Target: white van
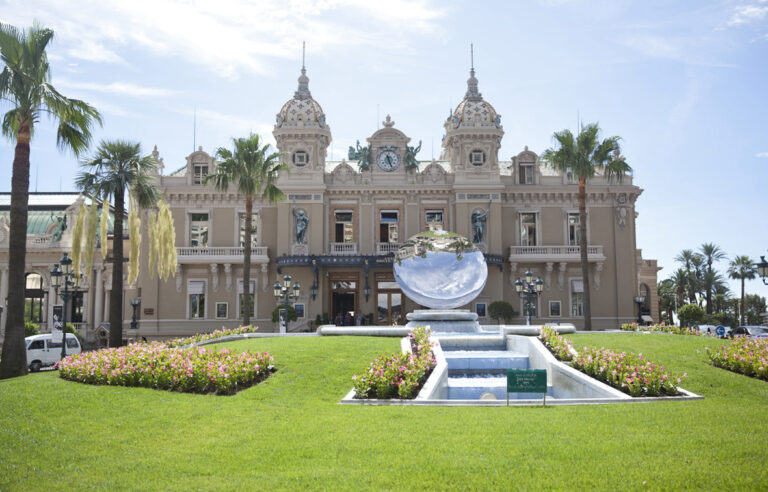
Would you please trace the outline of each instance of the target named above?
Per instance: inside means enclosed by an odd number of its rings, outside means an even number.
[[[27,362],[31,372],[37,372],[42,367],[52,366],[61,360],[61,341],[53,341],[53,335],[49,333],[31,336],[25,338]],[[73,334],[67,332],[66,339],[66,355],[72,355],[81,353],[81,346],[77,337]]]

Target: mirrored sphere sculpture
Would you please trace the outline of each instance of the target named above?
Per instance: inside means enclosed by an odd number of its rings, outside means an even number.
[[[487,280],[488,270],[483,253],[465,238],[457,234],[440,230],[433,230],[423,232],[412,237],[397,251],[394,264],[394,276],[399,286],[405,295],[416,303],[435,309],[451,309],[470,303],[482,290]]]

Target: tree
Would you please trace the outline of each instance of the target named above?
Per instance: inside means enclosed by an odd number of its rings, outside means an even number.
[[[748,256],[743,255],[741,256],[737,256],[729,263],[728,274],[730,278],[741,280],[741,291],[740,314],[740,324],[745,325],[745,280],[757,278],[757,268],[755,264]]]
[[[53,31],[37,25],[32,26],[26,32],[0,22],[0,58],[4,64],[0,77],[0,99],[9,102],[11,107],[4,115],[2,122],[2,134],[16,142],[12,172],[9,243],[9,268],[8,283],[11,287],[8,294],[7,305],[6,331],[0,364],[0,379],[19,376],[27,373],[26,353],[24,343],[24,290],[15,287],[24,286],[29,181],[30,145],[35,125],[44,113],[57,123],[57,145],[61,150],[68,149],[78,156],[87,149],[92,137],[91,128],[94,122],[101,123],[101,117],[97,110],[81,100],[66,98],[49,83],[51,76],[46,50],[53,37]]]
[[[253,200],[260,194],[262,199],[273,203],[285,198],[284,193],[275,185],[281,171],[288,171],[287,165],[280,162],[281,153],[269,152],[269,143],[261,146],[259,136],[251,133],[247,138],[233,138],[234,152],[222,147],[217,150],[216,155],[219,160],[216,165],[215,172],[205,177],[204,183],[213,182],[216,189],[220,191],[228,191],[230,184],[234,184],[237,192],[245,197],[245,229],[243,291],[243,326],[249,325],[252,310],[250,295],[251,242],[252,232]]]
[[[766,298],[755,294],[747,294],[745,297],[745,312],[746,320],[748,325],[761,325],[763,316],[761,315],[766,312]]]
[[[689,281],[689,275],[687,271],[683,269],[677,269],[672,275],[671,279],[674,284],[675,288],[676,298],[678,308],[684,304],[685,293],[687,292],[687,288]]]
[[[676,310],[676,294],[674,282],[672,279],[666,279],[658,283],[657,287],[659,307],[659,311],[662,317],[666,314],[669,324],[673,324],[673,314]]]
[[[500,325],[502,320],[507,323],[510,322],[515,315],[515,311],[513,307],[509,302],[503,301],[493,301],[488,307],[488,313],[491,318],[496,320]]]
[[[712,270],[713,263],[726,258],[725,254],[718,246],[713,243],[703,243],[700,248],[701,255],[704,257],[707,267],[704,278],[704,284],[706,299],[706,314],[712,314],[713,310],[712,297],[714,288],[713,284],[715,279],[716,272]]]
[[[582,127],[576,139],[570,130],[566,129],[553,135],[558,148],[548,148],[541,157],[555,169],[563,173],[570,171],[578,180],[579,226],[580,235],[579,241],[583,287],[583,294],[585,330],[591,330],[591,302],[589,282],[589,269],[587,247],[586,183],[600,172],[610,183],[615,179],[620,183],[626,173],[631,172],[631,168],[620,153],[620,137],[615,136],[599,141],[600,128],[596,122]]]
[[[152,183],[152,173],[157,169],[157,160],[150,155],[141,156],[141,144],[119,140],[114,141],[101,141],[94,155],[80,163],[83,170],[76,177],[76,185],[79,189],[96,197],[101,197],[104,201],[112,200],[114,204],[114,217],[112,253],[112,289],[110,295],[109,318],[110,334],[109,345],[116,348],[122,345],[123,299],[123,223],[126,212],[125,207],[126,190],[129,190],[137,205],[142,208],[154,206],[158,198],[158,192]]]
[[[687,304],[679,308],[678,313],[679,318],[681,326],[690,326],[697,323],[701,321],[704,315],[704,310],[696,304],[692,303],[691,304]]]

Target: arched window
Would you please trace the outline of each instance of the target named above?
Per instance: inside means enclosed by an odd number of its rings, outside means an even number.
[[[43,323],[46,319],[45,312],[45,301],[46,293],[43,289],[43,280],[42,276],[36,273],[27,273],[25,277],[25,306],[24,317],[25,321],[30,321],[37,324]]]
[[[639,287],[639,295],[645,299],[642,305],[643,312],[650,312],[650,293],[649,289],[647,285],[642,282]]]

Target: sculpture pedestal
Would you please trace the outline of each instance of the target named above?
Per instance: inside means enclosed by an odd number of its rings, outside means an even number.
[[[477,314],[468,310],[448,309],[443,310],[437,309],[428,309],[426,310],[416,310],[406,315],[408,322],[405,327],[411,330],[419,326],[429,326],[432,332],[441,333],[475,333],[480,332],[480,326],[477,320]]]

